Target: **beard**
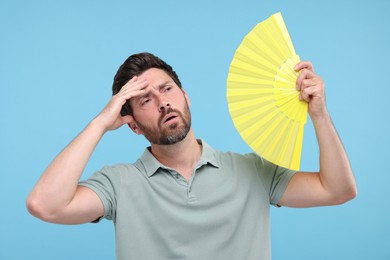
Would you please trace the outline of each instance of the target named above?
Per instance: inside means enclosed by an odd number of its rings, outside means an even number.
[[[186,103],[183,113],[178,110],[170,108],[164,110],[160,117],[158,121],[158,129],[154,129],[151,127],[141,123],[137,120],[135,120],[142,131],[145,137],[151,144],[162,145],[169,145],[174,144],[183,140],[187,135],[191,127],[191,116],[187,102]],[[165,127],[163,127],[162,121],[164,117],[168,114],[173,112],[176,113],[180,120]]]

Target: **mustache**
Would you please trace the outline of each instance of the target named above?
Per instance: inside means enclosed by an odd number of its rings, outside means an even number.
[[[162,124],[162,122],[165,116],[170,113],[174,113],[173,112],[178,114],[179,117],[182,117],[182,113],[178,110],[174,109],[170,107],[169,107],[163,111],[160,116],[159,120],[159,124]]]

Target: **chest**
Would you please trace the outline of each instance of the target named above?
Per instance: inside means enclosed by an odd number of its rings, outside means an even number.
[[[269,200],[268,195],[259,181],[254,175],[244,175],[227,173],[221,168],[217,168],[209,166],[198,169],[191,177],[187,179],[177,172],[161,169],[151,177],[142,179],[141,181],[133,182],[130,180],[124,180],[118,197],[116,213],[117,218],[123,216],[130,219],[135,218],[133,215],[142,216],[145,218],[152,218],[157,216],[159,221],[165,219],[178,223],[187,221],[195,223],[205,218],[212,222],[212,219],[220,220],[225,216],[239,216],[250,208],[264,208],[269,206]]]
[[[148,179],[135,183],[123,183],[122,191],[118,199],[115,222],[117,241],[120,241],[119,247],[132,252],[137,252],[146,245],[153,249],[153,254],[166,254],[167,259],[185,254],[196,255],[202,252],[208,256],[213,255],[220,256],[222,247],[228,258],[237,253],[233,248],[244,248],[249,246],[253,243],[260,244],[259,240],[253,238],[261,238],[268,233],[260,228],[268,225],[269,207],[269,199],[258,180],[238,175],[226,176],[221,168],[199,169],[188,182],[178,173],[163,171]],[[247,235],[251,232],[257,235]],[[227,252],[230,247],[233,252]],[[198,247],[204,249],[199,251]]]

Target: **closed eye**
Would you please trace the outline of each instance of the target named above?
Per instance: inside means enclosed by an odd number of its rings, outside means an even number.
[[[147,104],[151,101],[151,98],[144,98],[146,99],[142,99],[141,104],[141,106],[143,106]]]
[[[166,85],[160,89],[160,92],[165,93],[165,92],[169,92],[172,88],[172,86],[170,85]]]

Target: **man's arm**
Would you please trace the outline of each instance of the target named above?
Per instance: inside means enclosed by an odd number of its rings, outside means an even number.
[[[96,193],[85,187],[78,186],[79,180],[86,165],[96,146],[105,133],[110,130],[114,130],[125,124],[131,123],[131,116],[121,116],[120,111],[123,105],[129,99],[143,93],[147,83],[134,77],[127,84],[123,86],[120,92],[114,96],[100,114],[88,124],[86,128],[52,161],[39,180],[27,198],[27,208],[33,215],[45,221],[64,224],[76,224],[88,222],[95,220],[104,214],[104,208],[102,203]]]
[[[303,172],[296,173],[292,178],[278,204],[283,206],[298,207],[309,207],[341,204],[354,198],[357,193],[356,183],[349,162],[346,152],[327,111],[325,103],[324,86],[323,80],[316,74],[310,62],[301,62],[296,65],[295,69],[300,72],[297,82],[297,88],[301,93],[301,99],[308,101],[309,111],[316,133],[320,150],[320,171],[315,173]]]

